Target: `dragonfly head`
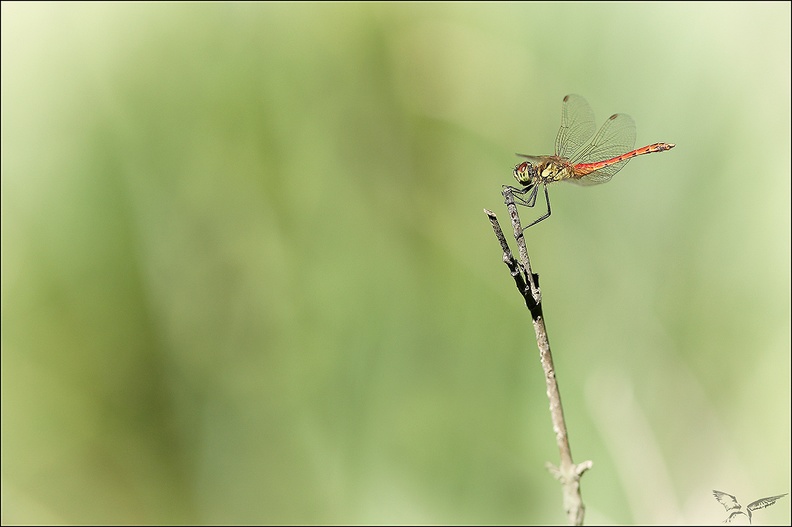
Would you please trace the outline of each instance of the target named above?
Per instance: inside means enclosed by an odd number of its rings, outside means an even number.
[[[534,165],[527,161],[525,161],[515,166],[513,173],[514,177],[520,185],[527,186],[536,181],[538,176]]]

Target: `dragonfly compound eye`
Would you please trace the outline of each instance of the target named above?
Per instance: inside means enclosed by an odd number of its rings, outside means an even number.
[[[519,164],[515,166],[513,174],[515,178],[519,183],[523,185],[527,185],[533,181],[536,177],[536,171],[533,165],[527,161]]]

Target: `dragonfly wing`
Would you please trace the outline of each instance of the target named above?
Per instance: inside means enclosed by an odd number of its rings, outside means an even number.
[[[592,163],[608,160],[629,152],[634,148],[636,136],[636,129],[634,121],[628,114],[614,114],[605,122],[589,144],[578,151],[571,160],[572,165]],[[572,181],[582,185],[591,185],[605,182],[609,180],[626,165],[630,158],[604,166],[583,176],[579,179],[572,179]]]
[[[588,145],[578,151],[571,159],[573,164],[598,162],[609,159],[633,150],[635,144],[636,134],[635,122],[628,114],[614,114],[606,121]]]
[[[568,181],[581,186],[591,186],[607,182],[620,170],[629,162],[629,158],[619,162],[597,170],[587,174],[579,178],[574,178],[566,179],[563,181]]]
[[[517,153],[516,155],[520,157],[528,159],[530,161],[535,164],[541,162],[546,159],[547,156],[538,156],[522,154]]]
[[[569,158],[587,142],[596,131],[593,111],[584,98],[578,95],[571,94],[564,97],[562,105],[562,123],[556,138],[555,147],[555,155],[560,157]]]

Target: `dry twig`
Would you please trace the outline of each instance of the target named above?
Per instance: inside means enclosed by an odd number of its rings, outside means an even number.
[[[553,427],[560,453],[560,463],[558,467],[549,463],[545,464],[553,476],[561,482],[563,490],[563,503],[570,525],[582,525],[585,510],[580,491],[580,479],[583,473],[593,465],[591,461],[575,464],[572,458],[559,390],[543,316],[538,274],[532,272],[520,221],[511,190],[508,186],[504,186],[503,194],[511,219],[521,261],[515,261],[494,212],[485,209],[503,251],[503,261],[508,267],[518,289],[524,298],[532,318],[542,366],[544,371]]]

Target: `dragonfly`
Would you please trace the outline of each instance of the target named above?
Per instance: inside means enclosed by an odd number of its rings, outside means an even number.
[[[594,113],[584,98],[570,93],[563,98],[561,126],[556,137],[554,155],[540,156],[516,154],[528,160],[516,165],[512,174],[522,188],[509,186],[520,204],[529,207],[535,207],[539,188],[543,187],[547,212],[527,226],[524,230],[550,217],[551,211],[547,185],[557,181],[568,181],[581,185],[593,185],[607,182],[626,165],[629,160],[640,155],[670,150],[676,144],[666,143],[657,143],[635,149],[636,129],[633,119],[628,115],[620,113],[611,115],[595,135]]]

